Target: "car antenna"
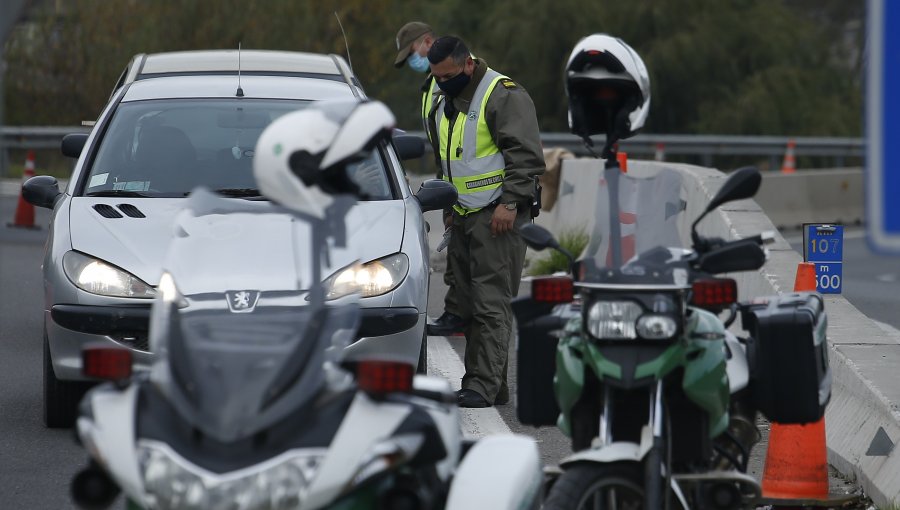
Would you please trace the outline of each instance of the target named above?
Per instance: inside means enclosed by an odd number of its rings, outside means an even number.
[[[351,72],[355,72],[353,71],[352,60],[350,56],[349,44],[343,27],[339,16],[337,11],[334,11],[334,14],[337,20],[342,33],[343,39],[345,43],[345,47],[346,49],[348,62]]]
[[[244,92],[241,86],[241,43],[239,40],[238,57],[238,87],[236,93],[236,97],[244,97]]]

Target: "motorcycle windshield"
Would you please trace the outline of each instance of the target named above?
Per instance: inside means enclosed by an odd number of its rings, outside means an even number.
[[[584,270],[584,281],[606,280],[612,274],[630,273],[634,276],[652,277],[656,269],[665,268],[680,255],[689,238],[681,234],[689,231],[685,210],[687,204],[684,199],[683,180],[679,172],[671,168],[643,167],[633,164],[626,174],[617,169],[602,170],[602,177],[598,179],[595,166],[593,173],[573,172],[572,178],[593,182],[567,183],[574,190],[593,189],[596,196],[591,224],[587,228],[589,239],[581,258]],[[666,275],[660,283],[670,283],[671,275]]]
[[[169,246],[158,300],[154,303],[150,330],[151,348],[157,356],[150,376],[184,417],[195,427],[223,442],[255,434],[309,403],[321,391],[326,380],[326,362],[337,363],[341,352],[354,338],[360,314],[355,294],[326,302],[322,277],[356,260],[349,249],[336,247],[329,238],[337,222],[309,217],[280,208],[276,204],[223,197],[202,191],[194,191],[176,221],[175,232]]]

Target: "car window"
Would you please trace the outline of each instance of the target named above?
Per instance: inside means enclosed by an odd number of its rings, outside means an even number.
[[[309,101],[236,99],[180,99],[120,103],[104,135],[82,186],[82,194],[90,196],[124,194],[140,197],[183,197],[199,185],[234,196],[252,196],[257,187],[251,171],[255,145],[263,129],[280,116],[306,106]],[[393,199],[390,179],[380,152],[377,148],[363,161],[349,167],[348,172],[372,201]]]

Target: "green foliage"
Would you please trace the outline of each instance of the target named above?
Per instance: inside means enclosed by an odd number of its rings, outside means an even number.
[[[563,69],[571,49],[582,36],[603,31],[623,38],[641,54],[651,74],[653,104],[644,132],[848,136],[861,134],[861,3],[838,0],[666,0],[597,1],[567,0],[510,0],[486,3],[463,0],[421,3],[398,0],[118,0],[73,0],[65,2],[35,2],[28,19],[5,45],[7,123],[65,125],[97,118],[123,68],[134,54],[207,48],[258,48],[345,54],[344,41],[333,12],[340,14],[349,41],[353,66],[369,95],[385,101],[397,115],[399,127],[418,131],[418,89],[425,75],[392,68],[395,33],[402,24],[413,19],[428,21],[439,34],[455,34],[465,39],[475,54],[525,87],[533,97],[543,132],[567,130]]]
[[[552,274],[556,272],[569,270],[569,263],[567,258],[556,250],[548,249],[548,256],[531,262],[528,266],[528,274],[533,275],[543,275]],[[558,238],[561,247],[576,257],[582,252],[589,242],[589,236],[583,228],[578,230],[568,230],[562,233]]]

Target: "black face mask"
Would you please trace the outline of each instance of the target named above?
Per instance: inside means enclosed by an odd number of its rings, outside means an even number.
[[[471,80],[471,77],[464,72],[460,72],[459,74],[445,81],[436,83],[443,92],[450,97],[454,97],[458,96]]]

